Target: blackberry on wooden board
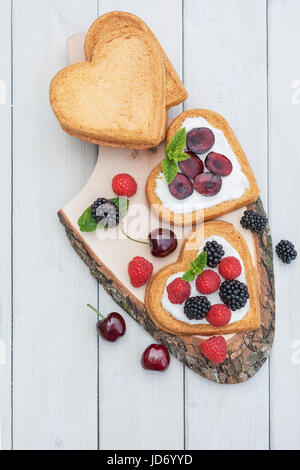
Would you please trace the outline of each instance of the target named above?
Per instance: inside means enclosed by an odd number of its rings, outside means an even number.
[[[261,232],[265,229],[267,222],[267,218],[264,216],[252,210],[245,210],[243,216],[240,221],[241,224],[244,229],[248,229],[255,233],[257,233]]]
[[[105,198],[99,198],[91,205],[91,215],[99,224],[105,228],[111,228],[116,226],[119,224],[120,216],[118,207],[111,201]]]

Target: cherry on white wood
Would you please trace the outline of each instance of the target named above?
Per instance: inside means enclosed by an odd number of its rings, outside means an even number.
[[[11,62],[11,29],[10,25],[11,19],[11,13],[10,2],[0,2],[0,16],[1,20],[0,35],[0,151],[1,159],[0,186],[0,221],[1,254],[0,273],[0,450],[9,449],[11,446],[11,408],[10,404],[11,390],[11,366],[10,362],[11,344],[11,248],[11,79],[11,70],[10,66]]]
[[[78,258],[74,254],[57,219],[56,212],[64,201],[68,201],[86,182],[95,164],[96,148],[72,138],[62,132],[49,106],[48,91],[51,77],[67,63],[66,41],[69,36],[88,27],[97,15],[97,0],[71,0],[42,2],[38,0],[15,0],[13,17],[14,45],[14,257],[14,375],[13,379],[14,393],[14,448],[19,449],[97,449],[97,337],[94,330],[96,317],[84,307],[88,302],[96,304],[98,287]]]
[[[220,0],[190,0],[185,2],[184,15],[185,32],[184,41],[184,82],[189,94],[185,108],[202,107],[219,112],[228,120],[246,153],[262,191],[262,196],[265,206],[267,201],[267,191],[266,112],[266,32],[265,3],[258,0],[248,0],[241,2],[237,0],[224,1]],[[185,371],[186,403],[186,448],[191,449],[268,449],[268,365],[266,364],[249,382],[238,385],[217,386],[205,381],[189,370]]]
[[[283,449],[298,450],[300,441],[300,421],[299,417],[300,403],[300,327],[299,304],[300,281],[299,272],[300,229],[299,216],[299,185],[298,176],[300,172],[300,134],[299,130],[300,112],[300,92],[299,31],[300,5],[298,0],[291,0],[287,2],[271,1],[269,7],[269,85],[270,119],[270,210],[274,246],[282,239],[290,239],[298,249],[298,259],[290,265],[284,265],[275,254],[277,330],[271,361],[271,381],[270,385],[271,397],[270,417],[271,427],[271,448],[276,450]]]
[[[146,347],[155,341],[148,334],[124,312],[128,328],[126,335],[117,345],[112,346],[101,341],[99,350],[100,366],[100,449],[182,449],[184,445],[183,378],[183,367],[178,361],[172,360],[167,373],[158,373],[142,370],[140,363],[140,358]],[[182,18],[181,9],[181,0],[155,0],[150,2],[146,1],[134,0],[126,1],[106,0],[100,2],[100,14],[112,10],[120,10],[132,12],[143,19],[153,31],[162,45],[178,73],[181,74],[181,22]],[[99,306],[107,313],[115,309],[120,312],[119,307],[113,305],[109,296],[100,288]]]

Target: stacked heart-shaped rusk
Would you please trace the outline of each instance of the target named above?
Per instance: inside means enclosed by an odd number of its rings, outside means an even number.
[[[53,78],[50,88],[50,101],[54,112],[64,130],[75,137],[101,145],[114,147],[144,149],[156,146],[165,138],[167,122],[167,110],[185,99],[187,94],[175,71],[154,35],[144,22],[132,14],[121,12],[111,12],[97,19],[88,32],[85,45],[85,52],[88,61],[72,65],[62,70]]]

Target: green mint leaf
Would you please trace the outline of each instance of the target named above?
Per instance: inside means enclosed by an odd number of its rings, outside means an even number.
[[[186,145],[186,128],[184,127],[179,130],[172,138],[168,144],[165,150],[166,156],[172,159],[172,155],[177,151],[182,152]]]
[[[96,231],[97,227],[102,228],[101,224],[97,224],[96,220],[92,217],[91,212],[91,207],[88,207],[79,218],[78,223],[81,232],[89,232]],[[120,221],[124,217],[128,209],[129,205],[129,200],[123,197],[117,198],[108,199],[112,202],[118,207],[120,214]]]
[[[172,157],[172,161],[173,160],[177,162],[183,161],[189,159],[190,157],[191,156],[183,152],[178,152],[180,151],[176,152],[175,153]]]
[[[111,198],[110,201],[114,203],[118,208],[120,213],[120,219],[122,219],[125,215],[128,210],[129,204],[129,200],[125,197],[117,197],[115,198]]]
[[[91,207],[88,207],[79,218],[78,223],[81,232],[91,232],[97,229],[97,224],[96,220],[92,217],[91,212]]]
[[[192,270],[187,270],[183,276],[182,275],[182,280],[186,281],[187,282],[191,282],[194,278],[194,274]]]
[[[173,181],[176,176],[178,172],[178,168],[177,164],[168,158],[164,158],[166,159],[162,160],[162,168],[166,181],[168,185]]]
[[[204,251],[203,252],[199,254],[197,258],[190,264],[193,265],[194,272],[198,275],[202,273],[206,265],[207,261],[207,253],[208,252]]]
[[[206,265],[207,261],[207,252],[203,251],[203,252],[199,254],[195,260],[190,263],[190,267],[185,273],[182,277],[182,280],[188,281],[189,282],[193,280],[194,280],[195,276],[200,275],[203,271]]]

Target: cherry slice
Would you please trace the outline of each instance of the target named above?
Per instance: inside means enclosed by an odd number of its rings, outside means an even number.
[[[178,164],[181,171],[184,174],[188,177],[192,179],[193,179],[199,174],[203,173],[204,169],[204,165],[202,161],[198,156],[193,153],[188,151],[189,150],[185,150],[184,153],[185,153],[191,157],[186,160],[182,161]]]
[[[199,154],[203,154],[211,149],[215,142],[215,137],[212,131],[208,128],[204,127],[196,128],[191,130],[187,133],[187,137],[186,141],[188,149],[193,152]]]
[[[217,175],[207,172],[206,172],[197,176],[194,182],[194,189],[204,196],[209,197],[216,195],[220,190],[222,186],[222,179]]]
[[[169,190],[170,192],[176,199],[181,200],[186,198],[190,196],[193,192],[193,186],[191,182],[188,178],[188,177],[182,174],[183,173],[178,173],[175,178],[171,183],[169,186]]]
[[[228,176],[232,171],[233,167],[231,161],[225,156],[221,154],[213,152],[210,152],[207,156],[205,160],[205,164],[207,168],[210,172],[220,176]]]

